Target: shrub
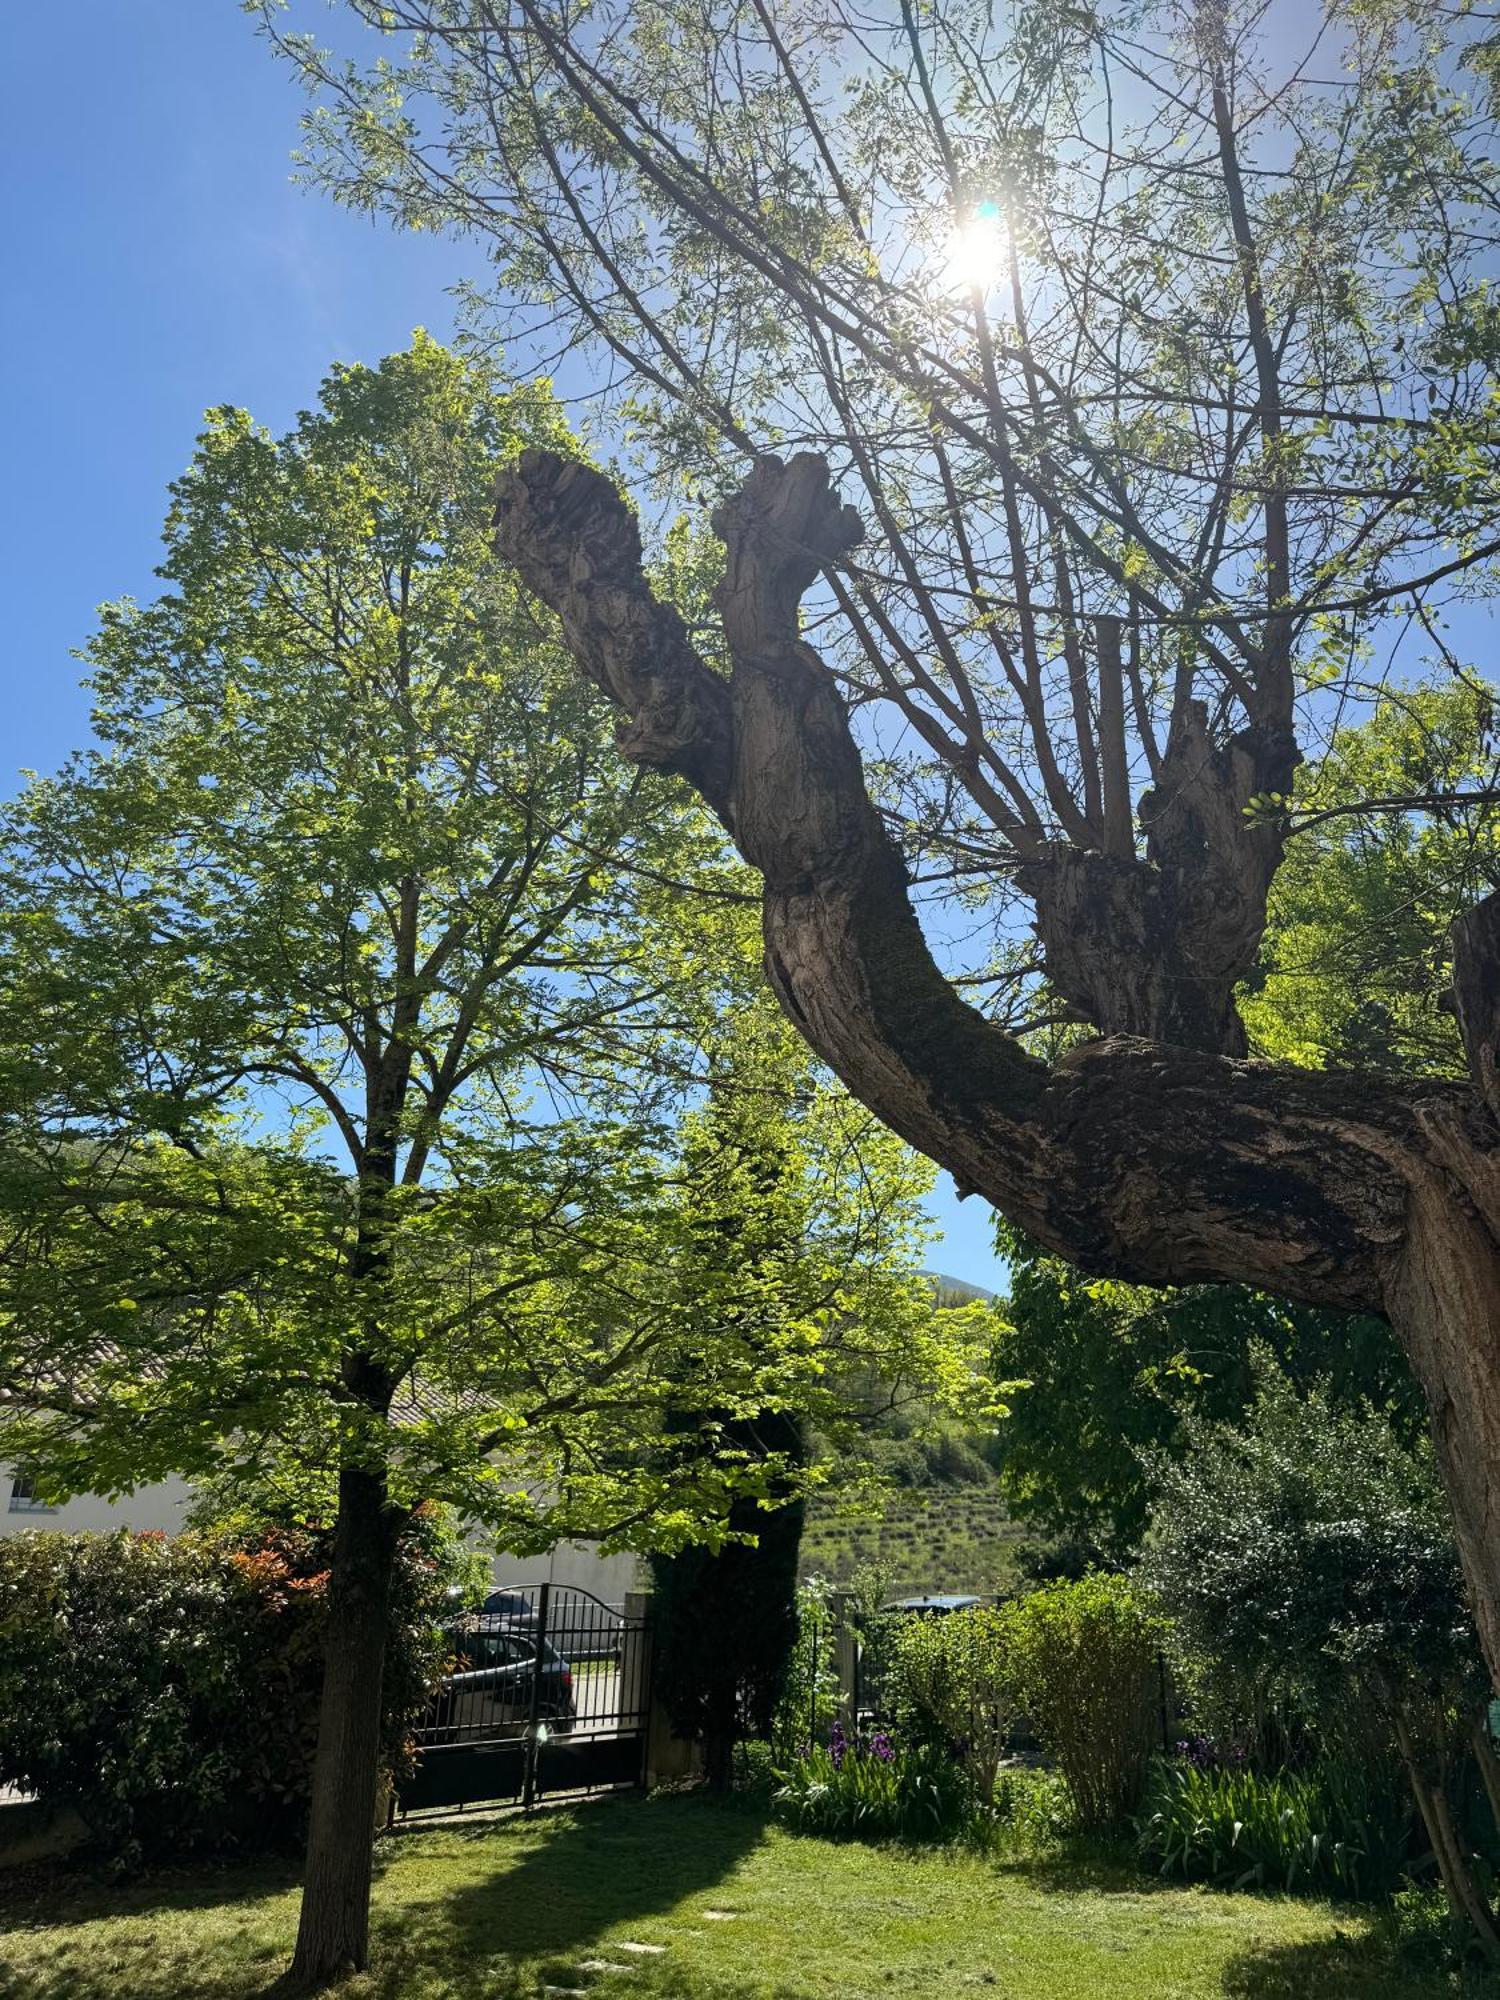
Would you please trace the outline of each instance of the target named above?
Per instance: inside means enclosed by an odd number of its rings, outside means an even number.
[[[1193,1450],[1180,1464],[1159,1468],[1160,1497],[1146,1556],[1146,1571],[1223,1703],[1238,1697],[1247,1713],[1268,1700],[1308,1724],[1307,1734],[1336,1743],[1352,1715],[1384,1735],[1386,1757],[1399,1753],[1454,1915],[1470,1922],[1487,1955],[1500,1961],[1500,1920],[1488,1909],[1488,1885],[1462,1821],[1477,1756],[1486,1788],[1500,1789],[1484,1724],[1489,1695],[1451,1528],[1428,1443],[1409,1444],[1394,1432],[1383,1410],[1339,1408],[1321,1386],[1302,1393],[1261,1354],[1257,1396],[1244,1422],[1235,1429],[1192,1423],[1184,1430]]]
[[[1409,1884],[1393,1897],[1385,1921],[1397,1957],[1415,1970],[1430,1972],[1455,1971],[1462,1965],[1469,1940],[1462,1925],[1457,1922],[1446,1894],[1439,1887]]]
[[[890,1680],[896,1715],[926,1739],[942,1743],[964,1761],[980,1799],[988,1802],[993,1792],[996,1770],[1008,1736],[1013,1710],[1008,1685],[1008,1626],[1001,1611],[979,1606],[943,1617],[911,1617],[902,1621],[893,1643]]]
[[[994,1824],[1011,1850],[1029,1854],[1045,1851],[1067,1837],[1074,1830],[1074,1813],[1071,1799],[1059,1773],[1045,1769],[1013,1768],[1000,1773],[994,1786],[992,1806]]]
[[[1127,1577],[1094,1573],[1079,1580],[1054,1583],[1008,1605],[1000,1613],[1011,1693],[1062,1772],[1081,1830],[1105,1829],[1123,1822],[1139,1803],[1153,1745],[1153,1670],[1166,1627],[1150,1600]]]
[[[298,1838],[306,1805],[321,1686],[328,1543],[317,1531],[262,1528],[251,1534],[117,1535],[30,1533],[0,1540],[0,1781],[77,1808],[102,1850],[121,1866],[173,1847],[255,1841],[266,1844]],[[397,1583],[386,1677],[385,1766],[396,1774],[409,1758],[410,1725],[423,1710],[443,1653],[435,1621],[443,1608],[451,1568],[436,1524],[420,1517],[407,1537]]]
[[[1189,1764],[1158,1767],[1152,1778],[1139,1831],[1140,1855],[1163,1873],[1226,1884],[1368,1895],[1389,1890],[1399,1881],[1412,1823],[1411,1803],[1376,1771],[1340,1760],[1304,1772],[1270,1774]]]
[[[913,1842],[950,1840],[960,1835],[973,1823],[972,1792],[965,1774],[938,1745],[899,1746],[881,1731],[864,1744],[847,1741],[837,1724],[827,1747],[808,1746],[789,1768],[779,1772],[772,1803],[776,1818],[799,1831],[828,1838],[898,1839]]]

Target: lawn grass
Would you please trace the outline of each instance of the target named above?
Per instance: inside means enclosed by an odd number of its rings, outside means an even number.
[[[1396,1971],[1369,1916],[1306,1900],[1160,1886],[1125,1869],[1064,1860],[1041,1864],[826,1843],[791,1835],[736,1806],[681,1796],[611,1801],[519,1819],[398,1833],[379,1844],[373,1972],[342,1989],[348,2000],[528,2000],[552,1990],[598,1993],[602,2000],[887,2000],[987,1994],[1025,2000],[1451,2000],[1453,1985]],[[291,1871],[262,1864],[162,1873],[119,1886],[74,1879],[0,1893],[0,1993],[8,2000],[234,2000],[263,1992],[286,1959],[297,1903]],[[627,1944],[664,1946],[659,1953],[625,1951]]]

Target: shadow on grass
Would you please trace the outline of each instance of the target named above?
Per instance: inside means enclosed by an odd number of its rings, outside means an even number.
[[[428,1927],[415,1928],[411,1903],[383,1914],[378,1886],[371,1993],[393,1997],[405,1993],[414,1962],[485,1977],[473,1989],[500,1996],[512,1990],[522,1968],[575,1985],[578,1960],[619,1927],[640,1932],[640,1942],[653,1943],[657,1922],[685,1903],[718,1890],[763,1837],[764,1816],[735,1803],[722,1804],[699,1796],[606,1802],[549,1815],[507,1839],[480,1827],[458,1832],[458,1839],[473,1846],[480,1870],[445,1888]],[[391,1844],[386,1867],[400,1859],[400,1845]]]
[[[1386,1938],[1377,1930],[1359,1937],[1344,1936],[1295,1944],[1263,1944],[1230,1959],[1223,1969],[1222,1990],[1226,2000],[1458,2000],[1458,1996],[1494,1996],[1497,1987],[1479,1970],[1464,1976],[1407,1969],[1395,1957]]]
[[[84,1855],[74,1861],[40,1864],[0,1873],[0,1932],[56,1930],[108,1919],[196,1911],[231,1902],[238,1907],[291,1892],[300,1880],[300,1861],[289,1855],[258,1855],[247,1859],[221,1853],[148,1869],[137,1875],[114,1875]]]
[[[579,1988],[579,1965],[615,1930],[653,1942],[661,1919],[695,1897],[707,1904],[763,1835],[761,1815],[699,1798],[636,1798],[548,1812],[535,1820],[435,1826],[379,1845],[373,1908],[370,1971],[352,1989],[364,2000],[409,2000],[409,1996],[482,1994],[489,2000],[536,1994],[539,1979]],[[268,1920],[257,1906],[295,1890],[299,1872],[287,1862],[263,1861],[162,1870],[123,1882],[53,1870],[10,1885],[0,1899],[0,1997],[9,2000],[244,2000],[269,1993],[291,1950],[294,1909]]]
[[[1052,1850],[1031,1854],[1008,1854],[1002,1846],[994,1857],[997,1871],[1045,1893],[1073,1894],[1082,1893],[1129,1895],[1135,1897],[1183,1889],[1184,1883],[1143,1870],[1131,1847],[1122,1843],[1074,1839]]]

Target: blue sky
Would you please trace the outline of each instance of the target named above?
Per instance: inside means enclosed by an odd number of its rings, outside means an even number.
[[[99,601],[151,593],[167,484],[185,466],[204,409],[234,402],[278,430],[309,402],[333,360],[378,360],[423,324],[440,338],[453,330],[448,287],[476,266],[463,246],[395,234],[292,186],[289,162],[301,102],[289,79],[274,66],[231,0],[73,0],[65,71],[58,73],[57,17],[47,8],[20,9],[6,23],[13,79],[59,78],[57,87],[13,88],[0,141],[0,163],[9,197],[3,324],[10,471],[0,498],[6,625],[0,664],[0,784],[12,788],[23,768],[48,770],[87,736],[87,706],[71,651],[86,639]],[[987,1206],[975,1199],[959,1205],[945,1176],[932,1207],[945,1235],[931,1261],[974,1283],[1003,1283]]]

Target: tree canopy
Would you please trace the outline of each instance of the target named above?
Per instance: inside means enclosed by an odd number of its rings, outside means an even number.
[[[109,605],[89,650],[100,743],[7,809],[5,951],[12,1042],[30,1064],[20,1129],[31,1186],[10,1234],[11,1390],[33,1392],[17,1442],[59,1478],[103,1489],[274,1450],[326,1473],[369,1454],[409,1505],[434,1493],[524,1530],[539,1510],[534,1482],[558,1470],[561,1431],[623,1469],[632,1425],[619,1377],[665,1337],[648,1288],[674,1109],[715,1003],[743,1002],[754,972],[735,886],[712,832],[684,799],[619,767],[602,709],[487,544],[485,495],[496,466],[524,442],[567,436],[546,391],[513,392],[424,338],[377,368],[336,369],[316,410],[278,441],[233,409],[214,412],[168,518],[163,594],[149,606]],[[488,1454],[524,1433],[528,1478],[500,1472]],[[689,874],[702,889],[684,918],[665,885]]]

